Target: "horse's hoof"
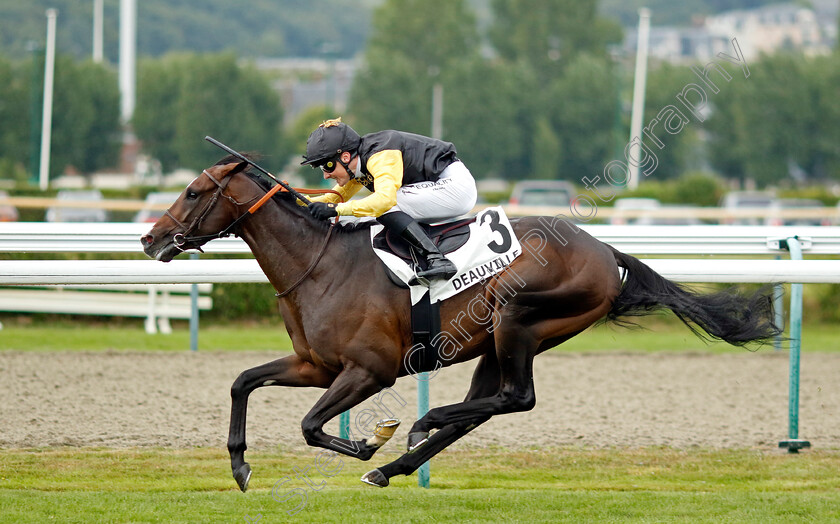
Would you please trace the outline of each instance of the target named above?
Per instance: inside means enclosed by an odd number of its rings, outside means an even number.
[[[244,463],[243,465],[236,469],[233,473],[234,478],[242,492],[246,492],[251,476],[251,469],[248,463]]]
[[[429,436],[429,432],[414,432],[408,434],[407,451],[410,453],[414,451],[428,441]]]
[[[378,469],[374,469],[361,477],[361,481],[367,484],[378,487],[387,487],[389,484],[389,479]]]
[[[366,440],[367,445],[377,449],[384,445],[394,434],[401,422],[399,419],[385,419],[378,422],[374,431],[374,436]]]

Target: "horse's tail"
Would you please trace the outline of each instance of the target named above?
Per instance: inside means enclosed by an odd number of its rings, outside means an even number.
[[[762,344],[768,343],[782,331],[774,323],[772,294],[763,289],[747,296],[731,290],[705,294],[695,292],[660,275],[636,258],[612,249],[618,265],[626,270],[622,288],[605,320],[628,324],[621,317],[646,315],[668,308],[699,337],[706,340],[719,339],[734,345],[743,346],[751,342]]]

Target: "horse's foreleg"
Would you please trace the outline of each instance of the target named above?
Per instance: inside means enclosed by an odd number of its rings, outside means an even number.
[[[383,384],[376,380],[368,370],[355,365],[349,365],[343,370],[302,421],[302,431],[308,445],[321,447],[363,460],[368,460],[393,434],[399,424],[399,420],[391,419],[379,422],[372,438],[365,440],[346,439],[326,434],[323,430],[324,424],[345,411],[359,404],[374,394],[393,383]]]
[[[234,382],[231,388],[232,405],[228,444],[233,475],[243,493],[247,488],[251,473],[250,466],[244,461],[244,453],[247,448],[246,441],[246,415],[248,398],[251,392],[260,387],[272,385],[306,387],[327,387],[332,379],[330,375],[302,360],[296,355],[292,355],[242,372]]]
[[[477,419],[469,423],[450,424],[442,428],[431,436],[415,425],[409,434],[409,452],[392,462],[384,466],[366,473],[361,480],[366,483],[381,487],[388,486],[390,478],[396,475],[409,475],[418,469],[422,464],[490,418],[489,416]],[[465,401],[490,396],[498,392],[500,380],[498,362],[494,354],[482,356],[474,372],[469,392],[465,397]]]

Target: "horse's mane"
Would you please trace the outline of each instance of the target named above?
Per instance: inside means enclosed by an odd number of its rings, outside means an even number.
[[[325,229],[328,227],[328,222],[315,219],[302,207],[297,204],[296,198],[286,191],[279,191],[273,195],[272,200],[282,207],[291,212],[302,215],[312,223]],[[243,172],[262,189],[267,192],[274,187],[276,183],[260,172],[252,169],[249,167]],[[343,233],[350,233],[361,230],[366,230],[376,223],[375,221],[371,221],[348,225],[340,225],[336,228],[336,232]],[[229,155],[221,160],[215,165],[223,165],[242,160],[233,155]],[[253,155],[247,153],[246,158],[250,159],[254,159]]]

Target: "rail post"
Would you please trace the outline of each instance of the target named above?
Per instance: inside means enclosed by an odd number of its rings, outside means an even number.
[[[810,447],[810,442],[799,438],[799,387],[802,320],[802,305],[803,283],[791,283],[790,312],[790,339],[789,362],[789,405],[788,409],[789,419],[788,439],[779,442],[779,448],[787,448],[789,453],[797,453],[801,449]],[[788,249],[792,260],[802,260],[802,251],[798,237],[790,237],[784,242],[784,246]]]
[[[190,331],[190,351],[198,351],[199,310],[198,303],[199,296],[198,284],[193,282],[190,289],[191,311],[189,323]],[[190,260],[198,260],[199,256],[198,253],[190,253]]]
[[[429,383],[430,378],[428,372],[422,372],[418,374],[418,394],[417,409],[418,419],[422,418],[429,410]],[[430,464],[428,460],[418,468],[418,487],[430,488]]]
[[[344,439],[350,439],[349,425],[350,427],[350,410],[346,411],[341,413],[339,421],[340,431],[340,437]]]

